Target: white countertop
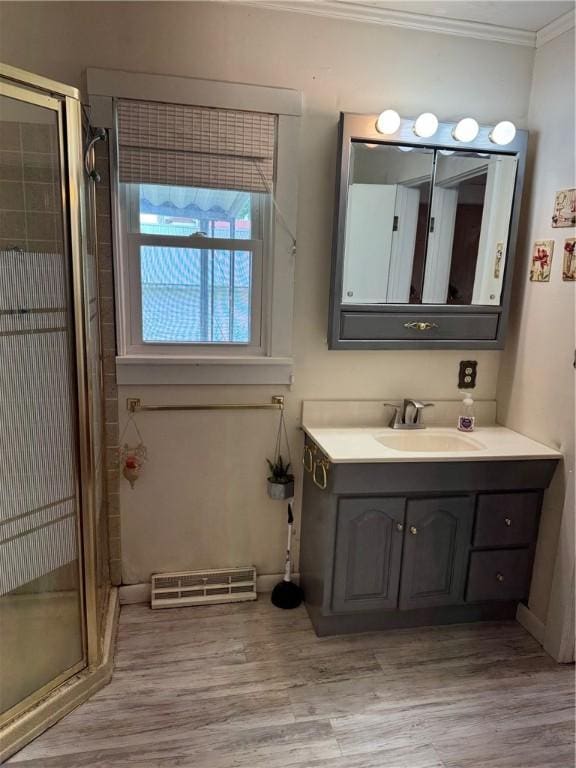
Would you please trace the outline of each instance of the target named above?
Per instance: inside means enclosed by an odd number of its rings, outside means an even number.
[[[561,453],[512,430],[499,426],[478,427],[473,433],[463,433],[452,427],[439,427],[435,426],[421,430],[394,430],[383,426],[361,427],[328,427],[308,426],[304,423],[302,428],[317,445],[332,463],[429,462],[463,461],[559,459],[563,457]],[[376,438],[410,434],[417,438],[418,434],[441,437],[458,436],[474,441],[482,446],[476,450],[440,451],[431,452],[395,450],[380,443]]]

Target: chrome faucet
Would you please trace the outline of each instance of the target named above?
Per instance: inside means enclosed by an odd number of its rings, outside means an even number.
[[[404,399],[401,405],[389,403],[384,403],[384,405],[395,409],[394,415],[390,421],[389,426],[394,429],[422,429],[426,427],[421,420],[422,413],[425,407],[433,407],[433,403],[424,403],[420,401],[412,399]]]

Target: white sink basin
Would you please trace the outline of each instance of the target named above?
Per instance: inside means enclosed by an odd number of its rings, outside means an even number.
[[[441,434],[428,432],[424,430],[419,430],[412,432],[402,432],[380,435],[376,435],[375,439],[384,446],[398,451],[411,452],[439,453],[444,452],[464,452],[481,450],[486,447],[474,439],[456,434]]]

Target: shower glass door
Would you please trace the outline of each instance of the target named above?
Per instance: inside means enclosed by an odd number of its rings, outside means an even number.
[[[63,177],[62,102],[19,86],[0,84],[0,717],[7,720],[85,666],[84,616],[80,553],[77,391],[71,272]]]

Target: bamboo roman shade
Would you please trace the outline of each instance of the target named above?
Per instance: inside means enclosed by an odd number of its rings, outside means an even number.
[[[270,114],[141,101],[119,100],[118,107],[119,175],[121,182],[203,187],[261,192],[269,192],[273,186],[276,125],[276,116]]]

